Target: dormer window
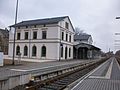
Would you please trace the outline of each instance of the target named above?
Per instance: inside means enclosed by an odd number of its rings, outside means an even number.
[[[68,29],[69,29],[69,23],[65,22],[65,28]]]

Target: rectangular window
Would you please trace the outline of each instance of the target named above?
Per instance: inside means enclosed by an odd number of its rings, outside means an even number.
[[[33,34],[33,39],[37,39],[37,31],[34,31]]]
[[[20,40],[20,33],[17,33],[17,40]]]
[[[68,41],[68,34],[66,34],[66,41]]]
[[[43,26],[44,27],[46,27],[45,23]]]
[[[24,35],[26,36],[24,36],[26,41],[27,39],[28,41],[28,31],[27,33],[26,31]]]
[[[68,29],[69,29],[69,25],[66,21],[65,23],[65,28]]]
[[[47,33],[47,31],[42,31],[42,39],[46,39]]]
[[[69,48],[69,57],[71,57],[71,48]]]
[[[62,40],[64,40],[64,32],[62,32]]]
[[[34,28],[36,28],[36,25],[34,25]]]
[[[20,29],[20,27],[17,28]]]
[[[25,27],[28,28],[28,26]]]
[[[71,34],[69,37],[69,42],[71,42]]]
[[[61,47],[61,57],[63,57],[63,47]]]

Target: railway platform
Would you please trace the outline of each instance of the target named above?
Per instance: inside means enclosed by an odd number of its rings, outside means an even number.
[[[28,81],[35,80],[33,81],[38,81],[38,79],[41,80],[45,80],[61,74],[64,73],[68,72],[77,68],[81,65],[86,65],[90,63],[93,63],[98,61],[100,60],[82,60],[84,61],[78,60],[71,60],[69,61],[56,61],[46,62],[38,63],[26,62],[21,64],[23,65],[14,66],[10,66],[0,67],[0,90],[11,90],[13,88],[17,86],[22,86],[28,83],[30,82]],[[24,89],[20,89],[18,90],[22,90]]]
[[[93,62],[94,61],[99,61],[97,60],[71,60],[67,61],[58,61],[44,62],[36,62],[38,63],[34,62],[22,62],[22,64],[20,65],[16,65],[6,66],[0,67],[0,80],[4,80],[5,79],[13,76],[25,74],[29,73],[34,74],[38,72],[40,73],[38,74],[41,74],[51,72],[58,69],[61,69],[75,66],[85,63]]]
[[[111,58],[102,64],[97,68],[91,72],[89,73],[79,81],[80,82],[76,84],[78,85],[76,85],[71,89],[69,90],[120,90],[120,66],[117,61],[115,57],[113,57]]]

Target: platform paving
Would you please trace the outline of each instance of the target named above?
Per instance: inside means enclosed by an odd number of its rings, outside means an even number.
[[[1,80],[5,79],[9,77],[23,74],[28,73],[34,73],[39,72],[39,74],[42,73],[40,74],[44,73],[49,72],[53,70],[56,70],[60,68],[63,69],[61,68],[66,68],[72,66],[77,65],[88,62],[95,61],[97,60],[68,60],[66,61],[58,61],[44,62],[36,62],[38,63],[34,62],[22,62],[22,64],[20,65],[10,66],[0,67],[0,80]]]
[[[75,86],[71,89],[74,90],[120,90],[120,67],[116,59],[116,58],[113,57],[111,58],[104,63],[100,66],[90,73]]]

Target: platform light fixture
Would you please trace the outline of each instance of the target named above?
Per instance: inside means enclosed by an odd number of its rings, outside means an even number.
[[[116,17],[116,19],[120,19],[120,17]]]

